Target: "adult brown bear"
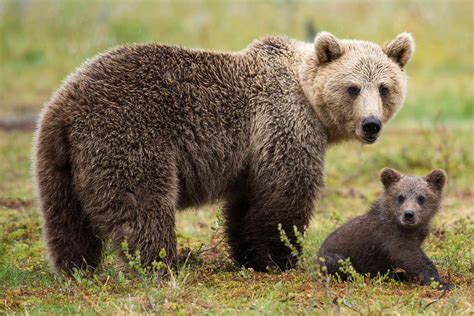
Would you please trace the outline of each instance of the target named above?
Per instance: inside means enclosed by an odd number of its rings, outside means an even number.
[[[328,144],[354,138],[372,144],[381,132],[382,124],[390,119],[403,103],[406,95],[406,76],[404,67],[414,51],[413,38],[405,32],[382,47],[370,42],[338,39],[325,31],[316,36],[314,44],[303,43],[284,37],[270,37],[256,41],[242,51],[231,53],[197,50],[157,44],[135,45],[116,48],[91,60],[70,76],[46,105],[41,116],[35,142],[34,169],[39,205],[44,218],[44,234],[51,262],[56,270],[69,272],[74,268],[94,268],[99,264],[104,240],[111,237],[117,247],[126,238],[132,251],[139,250],[145,266],[158,258],[162,247],[166,250],[168,263],[174,263],[176,256],[175,214],[179,209],[220,200],[225,200],[224,212],[227,236],[233,258],[239,263],[261,271],[272,264],[284,269],[292,266],[296,260],[281,241],[277,227],[280,222],[291,238],[294,224],[301,231],[309,223],[315,199],[323,187],[324,156]]]

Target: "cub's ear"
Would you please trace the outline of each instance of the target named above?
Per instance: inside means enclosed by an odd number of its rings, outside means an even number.
[[[425,176],[425,179],[429,185],[429,186],[438,191],[442,191],[443,188],[446,182],[446,177],[447,179],[446,173],[444,170],[440,169],[433,169],[429,174]]]
[[[343,50],[339,41],[335,36],[328,32],[321,32],[316,35],[314,42],[315,50],[318,62],[319,63],[327,63],[332,61],[338,58],[343,55]]]
[[[400,34],[393,40],[389,42],[384,44],[383,49],[384,53],[398,64],[399,64],[402,69],[410,59],[415,50],[415,45],[414,40],[411,34],[406,32]]]
[[[396,170],[392,168],[383,168],[380,173],[380,177],[381,181],[385,188],[386,189],[387,189],[392,185],[397,182],[402,178],[402,175]]]

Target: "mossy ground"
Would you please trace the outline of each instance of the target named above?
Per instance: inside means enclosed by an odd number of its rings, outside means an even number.
[[[73,280],[52,274],[45,259],[45,249],[40,237],[40,218],[34,203],[29,168],[31,133],[0,133],[0,166],[0,311],[33,313],[42,312],[101,314],[162,312],[184,314],[205,313],[234,314],[261,313],[265,314],[284,313],[416,313],[426,311],[432,313],[471,313],[473,309],[474,277],[473,273],[474,199],[473,176],[474,161],[472,131],[467,125],[452,127],[442,126],[421,128],[408,125],[389,125],[380,142],[371,146],[348,143],[331,148],[327,157],[327,184],[323,200],[316,207],[315,214],[303,243],[305,252],[300,266],[288,272],[257,273],[234,265],[229,258],[225,243],[222,239],[222,224],[217,219],[219,205],[181,212],[178,217],[178,239],[182,257],[187,257],[187,264],[181,264],[178,274],[158,280],[157,274],[145,275],[130,272],[118,263],[116,254],[110,250],[105,253],[103,266],[93,275],[77,274]],[[314,278],[312,260],[323,238],[338,225],[351,217],[365,212],[369,203],[382,191],[377,172],[387,164],[408,173],[424,174],[434,167],[441,167],[448,171],[449,179],[442,210],[434,222],[433,232],[425,244],[426,251],[437,265],[443,277],[458,285],[457,289],[444,294],[430,287],[372,279],[362,279],[350,284]]]

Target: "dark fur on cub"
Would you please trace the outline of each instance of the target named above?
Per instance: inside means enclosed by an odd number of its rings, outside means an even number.
[[[428,235],[431,220],[438,211],[440,207],[442,192],[446,177],[444,171],[436,169],[424,177],[416,176],[405,176],[390,168],[385,168],[381,173],[381,180],[384,186],[385,190],[381,198],[377,200],[366,214],[352,219],[327,237],[318,253],[318,258],[325,258],[319,262],[326,266],[328,274],[338,274],[342,277],[346,277],[340,270],[339,260],[349,258],[352,265],[357,272],[374,276],[398,269],[405,271],[390,274],[400,281],[418,281],[423,284],[430,284],[433,280],[439,282],[442,287],[450,286],[442,281],[433,262],[426,256],[421,247],[422,243]]]

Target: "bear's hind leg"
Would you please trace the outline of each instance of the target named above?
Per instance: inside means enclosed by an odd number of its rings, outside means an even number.
[[[139,256],[142,267],[148,267],[155,261],[157,262],[162,261],[168,265],[174,267],[176,263],[177,244],[176,239],[174,209],[162,205],[157,207],[155,211],[147,210],[140,210],[141,214],[136,214],[137,216],[117,226],[117,231],[113,238],[115,247],[119,250],[124,261],[128,264],[130,260],[135,260]],[[128,246],[127,253],[133,257],[128,259],[124,246],[124,241]]]
[[[90,180],[90,184],[83,182],[80,191],[89,205],[85,207],[91,220],[100,231],[100,235],[104,238],[110,238],[114,247],[126,263],[139,258],[142,266],[148,266],[154,261],[162,261],[171,265],[175,263],[176,250],[175,216],[177,204],[177,172],[172,151],[165,146],[157,148],[140,147],[140,144],[135,144],[136,148],[121,147],[113,146],[107,147],[108,155],[116,158],[101,166],[92,165],[85,169],[83,177]],[[128,144],[124,138],[121,144]],[[163,259],[163,248],[166,254]],[[130,259],[127,253],[134,257]],[[148,143],[148,139],[141,140]]]
[[[143,185],[134,192],[128,190],[122,194],[118,202],[113,208],[115,219],[108,231],[112,232],[112,237],[115,248],[119,250],[124,261],[128,263],[131,258],[127,258],[123,243],[126,242],[128,246],[128,254],[134,256],[139,255],[143,267],[149,266],[155,261],[161,261],[173,267],[176,263],[177,246],[175,226],[176,200],[176,189],[173,179],[172,183],[165,183],[152,184],[148,186]]]
[[[80,203],[75,195],[71,195],[63,200],[65,201],[61,208],[61,212],[43,212],[44,224],[43,223],[44,235],[48,250],[48,256],[53,266],[56,271],[62,271],[71,274],[73,269],[84,270],[88,269],[95,270],[100,262],[102,253],[103,243],[97,234],[90,221],[82,211]]]

